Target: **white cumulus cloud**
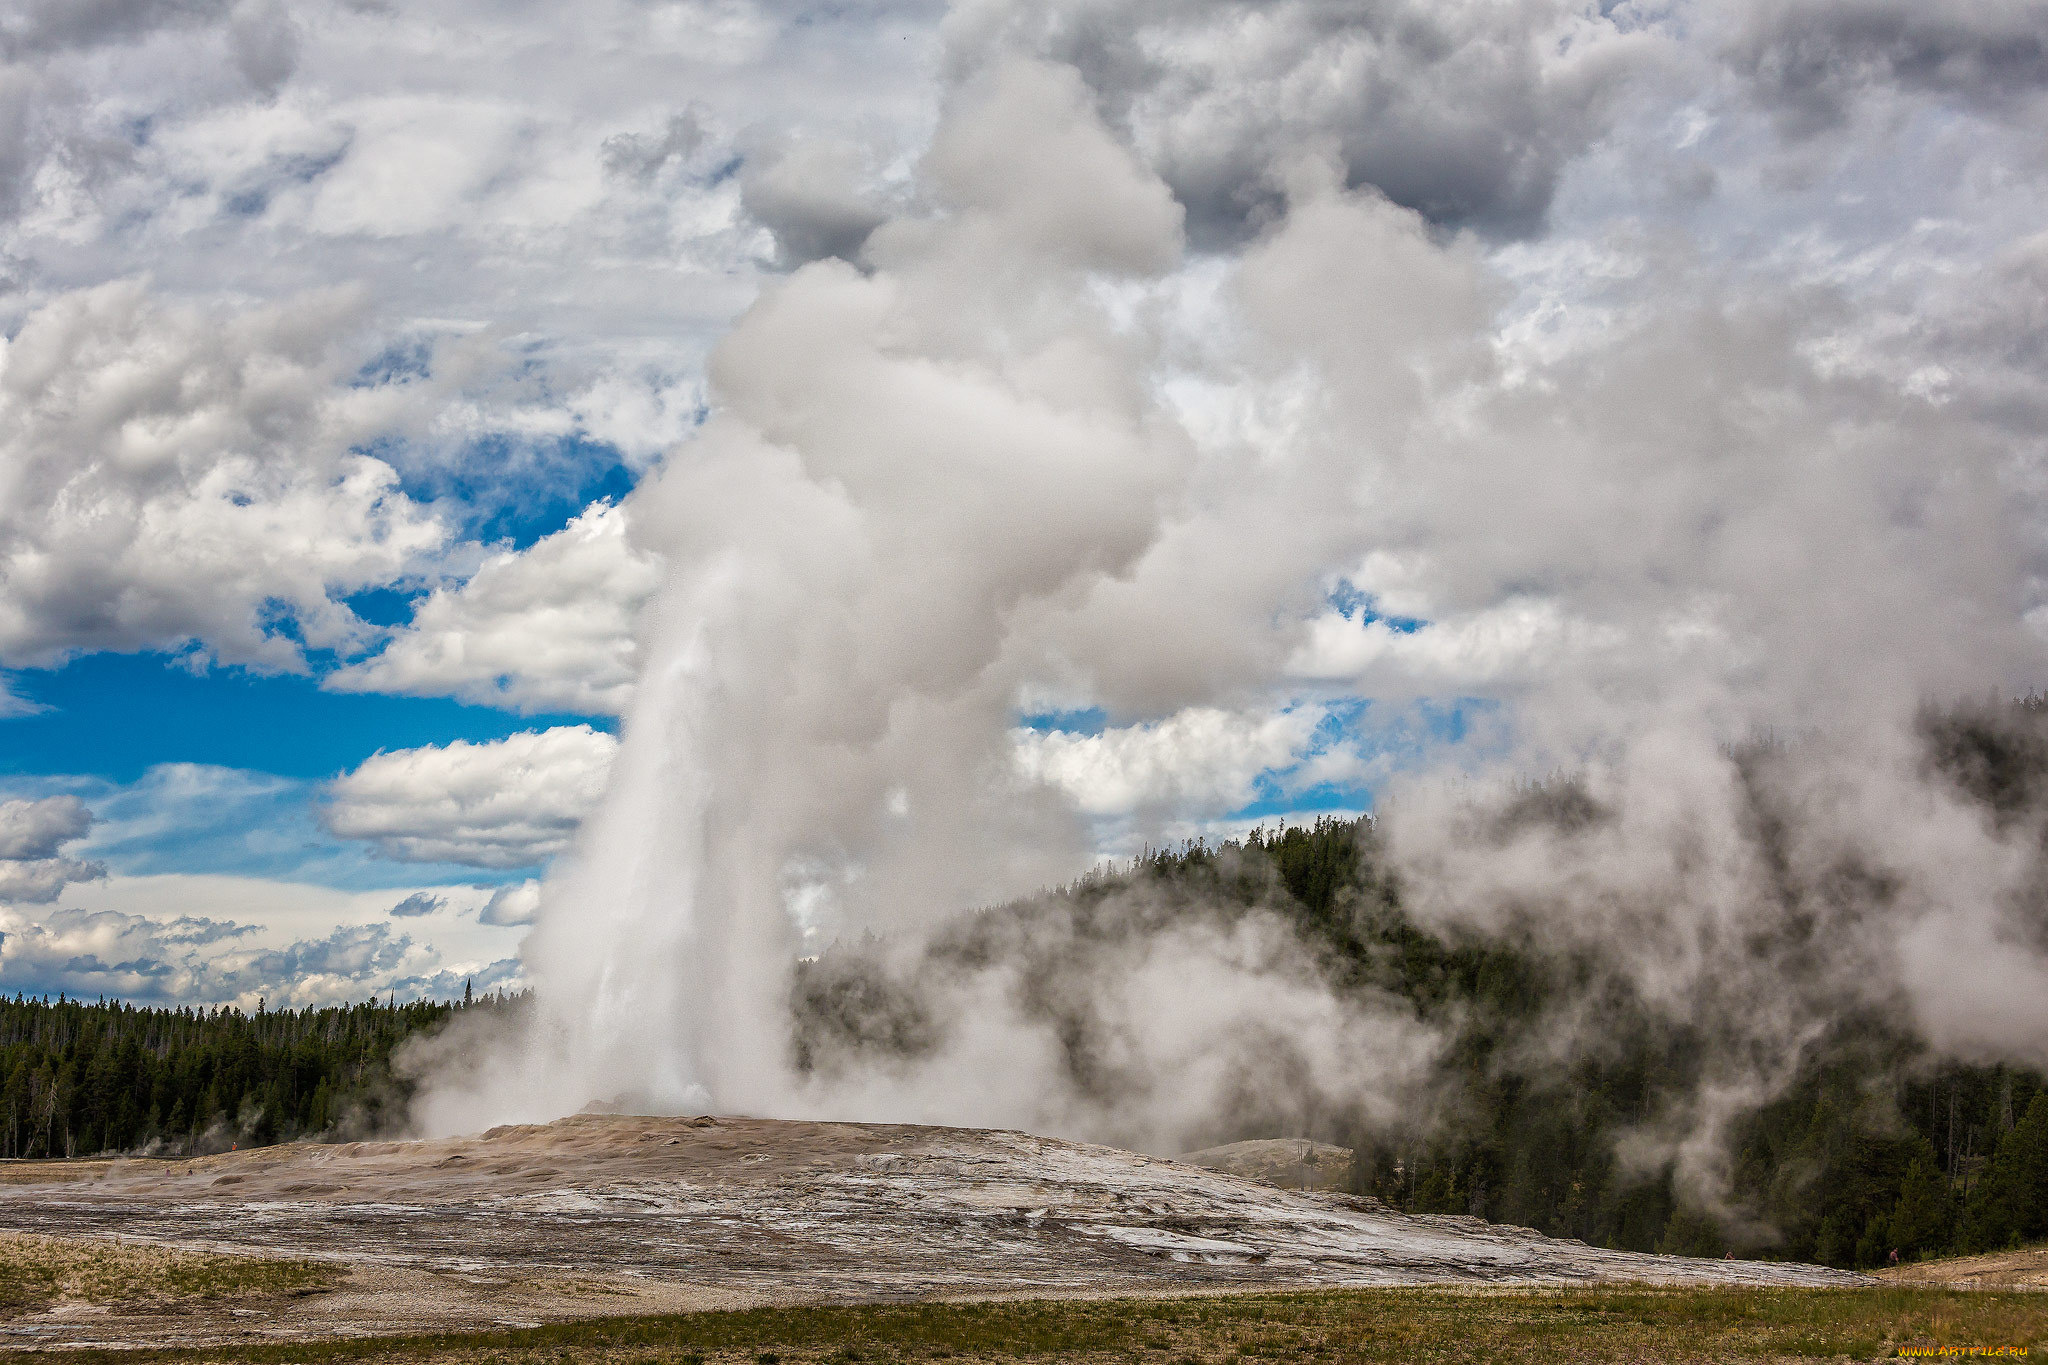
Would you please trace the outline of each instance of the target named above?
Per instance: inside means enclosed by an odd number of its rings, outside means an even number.
[[[538,915],[540,902],[540,884],[538,880],[530,879],[523,882],[505,885],[496,889],[479,914],[480,923],[496,926],[518,926],[532,923]]]
[[[600,799],[617,742],[608,734],[582,724],[526,733],[487,743],[459,742],[379,754],[329,784],[321,819],[336,836],[371,841],[386,856],[404,861],[457,863],[486,868],[514,868],[541,864],[565,849],[579,824]]]
[[[1016,767],[1026,778],[1058,787],[1083,813],[1099,816],[1125,815],[1170,806],[1211,810],[1241,805],[1253,797],[1253,784],[1263,772],[1293,765],[1308,747],[1322,713],[1306,706],[1269,714],[1248,714],[1195,706],[1154,723],[1107,729],[1098,734],[1021,730],[1016,733]]]
[[[1331,610],[1308,622],[1304,640],[1287,665],[1295,675],[1323,679],[1343,679],[1392,689],[1437,689],[1523,682],[1567,661],[1618,649],[1625,641],[1616,629],[1570,618],[1552,600],[1515,598],[1452,620],[1399,629],[1382,619],[1356,620]]]
[[[525,551],[497,553],[461,585],[435,591],[418,606],[411,622],[380,654],[333,675],[327,684],[342,690],[456,696],[468,701],[526,711],[622,712],[636,674],[635,626],[639,609],[659,581],[659,561],[630,544],[625,509],[600,502]]]

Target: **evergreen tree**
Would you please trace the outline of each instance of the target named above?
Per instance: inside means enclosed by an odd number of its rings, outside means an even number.
[[[1916,1159],[1908,1169],[1889,1226],[1890,1241],[1903,1257],[1913,1258],[1949,1250],[1952,1234],[1953,1212],[1946,1181],[1927,1161]]]
[[[1699,1257],[1718,1257],[1725,1253],[1726,1243],[1715,1219],[1685,1204],[1674,1210],[1655,1248],[1659,1254]]]
[[[2036,1094],[2021,1120],[2001,1139],[1987,1171],[1967,1204],[1963,1241],[1970,1250],[1993,1250],[2048,1235],[2048,1093]]]

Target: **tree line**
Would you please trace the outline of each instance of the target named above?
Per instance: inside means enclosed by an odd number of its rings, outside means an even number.
[[[506,997],[486,995],[465,1003],[376,1001],[298,1010],[140,1007],[116,1001],[27,998],[0,999],[0,1157],[64,1157],[128,1152],[178,1155],[314,1137],[361,1137],[398,1127],[411,1094],[411,1082],[392,1068],[393,1051],[407,1038],[438,1026],[465,1009],[506,1007]]]

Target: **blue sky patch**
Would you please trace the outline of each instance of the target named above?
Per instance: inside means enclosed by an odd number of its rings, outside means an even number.
[[[631,492],[639,476],[618,447],[580,435],[538,441],[494,433],[474,442],[453,460],[414,461],[400,444],[382,444],[365,450],[399,469],[402,489],[416,501],[432,503],[435,510],[454,523],[461,537],[495,547],[522,550],[562,528],[597,500],[618,501]]]
[[[424,585],[410,588],[377,587],[346,595],[339,599],[360,619],[371,625],[388,628],[397,628],[410,624],[418,603],[429,595],[431,590]]]
[[[15,690],[45,711],[0,720],[0,774],[84,774],[127,785],[158,764],[191,763],[305,779],[326,779],[356,766],[374,753],[459,740],[482,742],[555,725],[584,723],[609,731],[610,718],[562,715],[517,715],[452,699],[327,692],[312,676],[258,675],[235,667],[193,671],[165,654],[83,656],[56,670],[24,670],[11,675]]]
[[[1036,713],[1020,716],[1017,723],[1022,728],[1041,733],[1057,732],[1090,735],[1102,734],[1107,725],[1107,712],[1100,706],[1080,709]]]
[[[1396,633],[1412,634],[1429,623],[1421,618],[1385,614],[1378,610],[1376,597],[1360,589],[1348,580],[1344,578],[1327,595],[1326,600],[1345,620],[1354,620],[1362,627],[1376,622],[1383,624]]]

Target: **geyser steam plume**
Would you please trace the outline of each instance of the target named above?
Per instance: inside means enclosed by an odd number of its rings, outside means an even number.
[[[1018,714],[1099,706],[1116,726],[1187,713],[1234,715],[1366,696],[1391,715],[1411,704],[1465,702],[1472,727],[1385,780],[1387,843],[1428,922],[1486,933],[1564,937],[1626,964],[1655,1003],[1722,1021],[1721,1106],[1755,1094],[1842,998],[1892,992],[1932,1045],[1969,1056],[2048,1060],[2048,969],[2028,827],[1999,826],[1927,773],[1912,728],[1922,699],[2027,686],[2042,664],[2041,411],[2032,391],[1901,384],[1937,356],[2006,347],[2031,324],[1987,314],[1989,295],[1913,297],[1935,324],[1902,333],[1884,303],[1654,241],[1602,289],[1598,325],[1533,336],[1488,244],[1356,184],[1346,149],[1313,134],[1273,140],[1245,174],[1266,205],[1221,254],[1192,254],[1172,156],[1141,124],[1146,103],[970,7],[953,18],[950,92],[910,193],[849,260],[814,260],[766,291],[713,356],[714,416],[628,504],[636,534],[665,558],[666,582],[645,616],[645,665],[606,802],[549,886],[525,958],[538,997],[532,1027],[437,1075],[418,1112],[431,1130],[554,1117],[592,1103],[1004,1123],[1167,1144],[1216,1096],[1192,1080],[1177,1101],[1107,1109],[1064,1084],[1057,1042],[1008,1002],[999,973],[962,985],[953,1036],[918,1064],[823,1080],[795,1067],[787,1010],[790,969],[807,941],[878,929],[907,942],[942,915],[1066,880],[1088,862],[1089,836],[1064,792],[1019,758]],[[1427,1084],[1433,1038],[1400,1010],[1330,993],[1304,954],[1251,937],[1164,936],[1089,985],[1124,993],[1128,1057],[1200,1079],[1257,1018],[1296,1032],[1317,1086],[1386,1104]],[[1738,743],[1762,729],[1813,737],[1767,778],[1805,842],[1766,867],[1750,831],[1759,782]],[[1511,772],[1583,771],[1597,819],[1503,825]],[[2000,258],[2009,297],[2041,297],[2040,243]],[[1839,954],[1771,934],[1826,900]],[[1714,1130],[1709,1095],[1672,1142]],[[1857,890],[1826,875],[1851,861],[1870,874]]]

